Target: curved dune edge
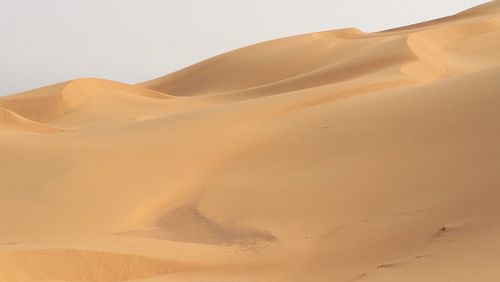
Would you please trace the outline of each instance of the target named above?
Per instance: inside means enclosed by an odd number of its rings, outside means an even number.
[[[84,78],[40,88],[10,96],[0,98],[0,106],[27,118],[39,122],[47,122],[60,117],[77,109],[82,106],[90,99],[104,99],[107,97],[112,97],[116,99],[127,95],[158,99],[167,99],[171,97],[166,94],[146,88],[102,79],[88,78]]]
[[[0,130],[15,131],[27,132],[36,133],[56,133],[65,132],[66,130],[64,129],[46,125],[26,118],[14,112],[4,108],[0,107]]]
[[[140,279],[186,271],[193,271],[200,270],[201,267],[190,264],[155,258],[136,255],[88,250],[66,249],[42,249],[38,250],[24,250],[4,252],[0,252],[0,281],[7,281],[120,281],[134,279]]]
[[[419,59],[413,63],[402,66],[401,71],[406,74],[417,77],[425,81],[430,82],[437,80],[449,74],[444,52],[447,47],[463,39],[478,36],[497,31],[500,27],[500,18],[486,18],[478,21],[452,23],[446,26],[427,30],[420,31],[410,34],[407,38],[407,44]]]
[[[108,80],[93,78],[82,78],[84,79],[79,79],[69,82],[64,88],[62,92],[65,101],[70,109],[84,103],[86,99],[92,98],[101,95],[115,95],[118,97],[121,95],[139,96],[151,98],[162,99],[173,98],[167,94],[139,86],[126,84]]]

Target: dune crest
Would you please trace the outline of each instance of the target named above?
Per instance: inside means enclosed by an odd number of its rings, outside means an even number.
[[[299,35],[253,45],[220,55],[165,76],[134,85],[93,78],[78,79],[0,98],[0,193],[0,281],[388,281],[492,281],[500,275],[496,241],[500,234],[498,198],[500,158],[500,1],[493,1],[450,17],[370,34],[354,28]]]

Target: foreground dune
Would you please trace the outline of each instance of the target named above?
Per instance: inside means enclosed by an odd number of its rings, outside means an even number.
[[[495,281],[500,275],[499,172],[500,156],[500,2],[495,1],[453,16],[412,26],[375,33],[349,29],[308,34],[263,43],[224,54],[163,77],[135,85],[90,78],[71,81],[0,98],[0,194],[0,281],[451,281]]]

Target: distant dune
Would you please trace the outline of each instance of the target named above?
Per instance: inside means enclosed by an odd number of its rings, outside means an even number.
[[[500,275],[500,47],[500,1],[494,1],[450,17],[401,28],[374,33],[348,29],[307,34],[262,43],[223,54],[174,73],[136,85],[93,78],[79,79],[0,98],[0,218],[0,281],[496,281]]]

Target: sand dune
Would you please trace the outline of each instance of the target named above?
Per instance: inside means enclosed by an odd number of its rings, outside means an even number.
[[[499,211],[500,127],[500,1],[495,1],[446,18],[377,33],[348,29],[307,34],[262,43],[223,54],[174,73],[136,85],[91,78],[79,79],[0,98],[0,174],[2,181],[0,203],[0,281],[495,281],[500,273],[497,215]]]

